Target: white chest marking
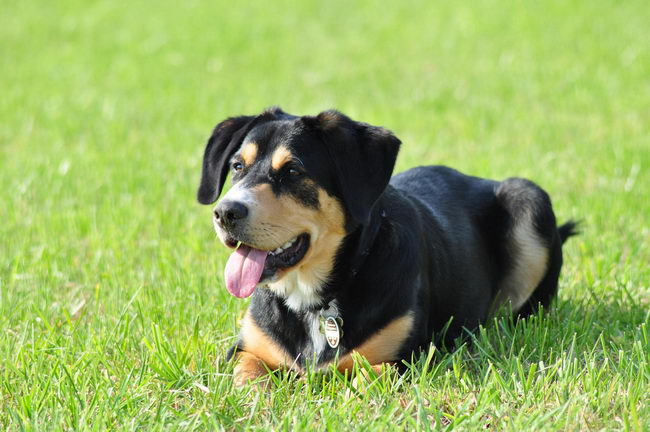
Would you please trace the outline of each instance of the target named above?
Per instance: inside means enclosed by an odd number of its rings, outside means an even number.
[[[309,331],[309,335],[315,356],[318,357],[323,351],[325,349],[326,343],[325,335],[320,331],[320,318],[318,312],[310,312],[308,320]]]

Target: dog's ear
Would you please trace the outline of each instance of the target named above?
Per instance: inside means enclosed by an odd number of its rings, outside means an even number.
[[[270,107],[257,116],[241,116],[228,118],[217,125],[207,143],[204,154],[201,180],[197,195],[198,201],[202,204],[210,204],[217,200],[223,188],[229,169],[229,161],[233,154],[238,150],[247,134],[254,126],[276,118],[288,115],[278,107]]]
[[[336,170],[338,185],[344,204],[355,223],[364,224],[368,222],[372,208],[387,186],[390,179],[401,143],[399,139],[386,129],[355,121],[336,111],[325,111],[314,117],[303,117],[305,123],[317,129],[329,151],[332,162]]]
[[[226,119],[217,125],[207,143],[204,154],[201,180],[197,195],[198,201],[202,204],[211,204],[217,199],[221,192],[228,173],[229,161],[233,154],[236,152],[249,129],[247,126],[254,120],[255,116],[240,116]]]

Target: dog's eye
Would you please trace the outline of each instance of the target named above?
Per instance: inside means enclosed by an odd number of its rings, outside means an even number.
[[[234,172],[238,172],[242,170],[243,168],[243,164],[239,162],[234,162],[232,165],[232,169]]]
[[[294,176],[300,176],[302,174],[298,169],[294,168],[289,168],[288,171],[289,175]]]

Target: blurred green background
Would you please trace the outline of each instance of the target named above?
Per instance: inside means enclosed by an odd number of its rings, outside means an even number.
[[[640,428],[649,424],[650,345],[647,339],[650,263],[650,9],[645,1],[449,2],[214,2],[4,1],[0,18],[0,350],[0,425],[5,429],[161,428],[363,428],[424,427],[520,429]],[[367,399],[342,400],[345,383],[310,376],[306,384],[287,377],[272,393],[237,393],[230,388],[232,367],[222,360],[246,303],[229,297],[221,281],[226,252],[213,235],[209,209],[195,202],[203,145],[213,126],[227,116],[256,113],[273,104],[295,114],[313,114],[334,107],[354,118],[391,129],[404,141],[396,170],[420,164],[445,164],[474,175],[497,178],[527,176],[550,192],[559,220],[583,219],[583,234],[568,244],[557,311],[507,336],[488,328],[485,350],[464,349],[439,361],[445,367],[413,384],[408,379]],[[540,361],[566,371],[564,375],[536,365],[531,377],[541,388],[524,397],[517,389],[526,377],[501,384],[489,371],[528,371]],[[503,338],[527,351],[528,356],[503,348]]]

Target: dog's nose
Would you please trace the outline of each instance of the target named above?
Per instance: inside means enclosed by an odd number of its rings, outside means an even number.
[[[231,228],[235,226],[240,220],[245,219],[248,215],[248,208],[242,203],[235,201],[226,201],[218,204],[214,210],[214,214],[217,221],[225,227]]]

